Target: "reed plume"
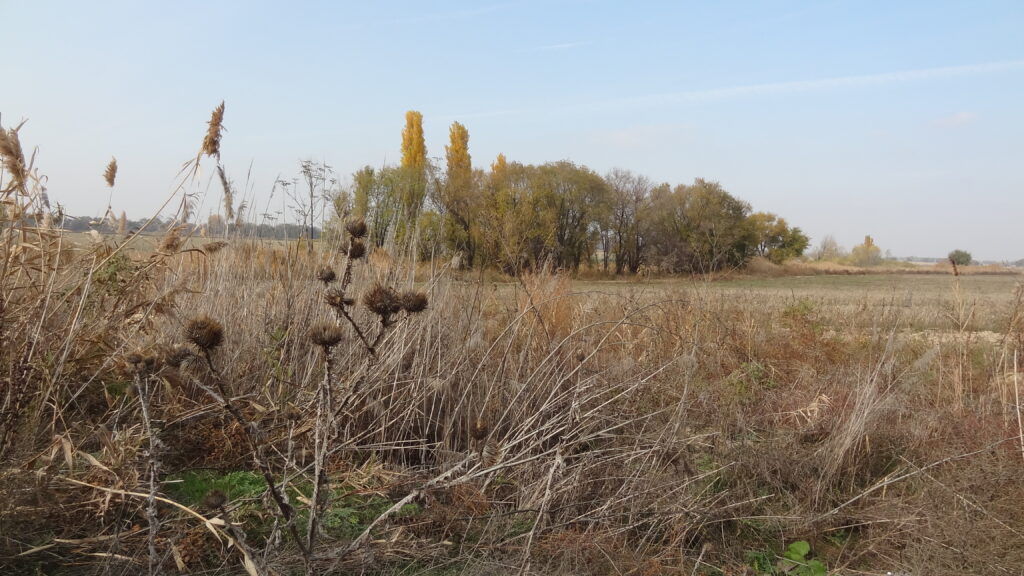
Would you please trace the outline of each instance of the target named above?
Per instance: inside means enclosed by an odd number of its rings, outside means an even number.
[[[8,192],[21,189],[25,193],[25,183],[28,177],[28,171],[18,135],[20,126],[6,130],[0,129],[0,159],[11,175],[11,180],[7,188],[1,192]]]
[[[233,206],[233,189],[230,180],[228,179],[222,166],[218,163],[217,170],[218,176],[222,186],[223,192],[223,198],[224,214],[227,222],[231,222],[235,218],[235,214]]]
[[[225,109],[225,104],[223,100],[220,105],[212,112],[207,131],[202,144],[201,153],[219,159],[220,157],[220,143],[222,135],[223,127],[222,123]]]
[[[118,168],[116,158],[112,158],[106,167],[103,175],[104,179],[108,186],[112,188],[114,186]]]

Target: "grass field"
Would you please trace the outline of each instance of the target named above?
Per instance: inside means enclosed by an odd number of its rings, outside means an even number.
[[[872,318],[859,313],[865,311],[897,311],[901,321],[900,329],[909,332],[951,330],[954,326],[948,312],[959,299],[968,307],[971,315],[967,330],[977,332],[1001,332],[1006,330],[1006,320],[1016,302],[1015,288],[1024,280],[1024,275],[1014,274],[954,276],[934,274],[881,274],[792,276],[771,277],[743,276],[725,280],[705,281],[698,278],[675,279],[604,281],[575,281],[574,290],[598,293],[643,294],[665,298],[682,295],[697,298],[726,298],[768,311],[782,312],[790,307],[810,307],[822,322],[828,321],[834,329],[849,330],[852,317]]]

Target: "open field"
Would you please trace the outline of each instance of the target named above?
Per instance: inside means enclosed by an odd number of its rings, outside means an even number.
[[[698,278],[613,281],[576,281],[573,288],[582,291],[669,295],[681,292],[732,299],[760,308],[781,310],[788,306],[812,305],[820,317],[836,319],[836,329],[849,328],[850,314],[863,310],[896,308],[900,310],[904,329],[910,331],[950,329],[950,322],[947,313],[957,297],[955,287],[959,285],[960,297],[972,312],[971,329],[978,331],[1004,331],[1006,315],[1014,304],[1014,289],[1024,278],[1022,274],[965,275],[955,278],[950,274],[916,274],[869,273],[854,275],[828,275],[768,277],[742,276],[731,279],[706,282]]]

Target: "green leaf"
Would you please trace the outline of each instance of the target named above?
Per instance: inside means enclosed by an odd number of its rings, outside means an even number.
[[[784,556],[788,559],[796,561],[803,561],[812,548],[807,541],[797,541],[790,544],[787,551]]]

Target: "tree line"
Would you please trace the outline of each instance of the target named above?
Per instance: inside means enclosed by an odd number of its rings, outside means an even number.
[[[660,184],[627,170],[615,169],[604,175],[566,160],[533,165],[508,160],[500,153],[486,171],[472,166],[467,128],[457,121],[451,125],[443,168],[428,161],[420,113],[412,110],[406,114],[400,165],[375,168],[368,166],[354,173],[351,187],[333,199],[337,222],[353,217],[365,218],[372,232],[371,241],[378,246],[390,240],[414,244],[421,257],[453,256],[465,267],[494,267],[513,274],[550,265],[562,269],[595,268],[618,274],[638,272],[646,266],[666,272],[708,272],[740,266],[760,255],[776,263],[802,255],[810,242],[804,233],[773,213],[753,212],[748,203],[732,195],[716,182],[698,179],[691,184]]]

